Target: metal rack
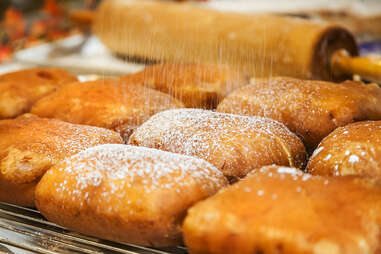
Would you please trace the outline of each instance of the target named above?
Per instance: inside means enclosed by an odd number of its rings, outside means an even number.
[[[48,221],[36,210],[27,208],[20,207],[4,203],[0,203],[0,254],[4,253],[8,254],[15,253],[38,253],[42,254],[71,253],[108,253],[112,254],[116,253],[133,254],[187,254],[186,247],[162,248],[150,248],[133,245],[123,244],[102,240],[82,235],[78,233],[71,232],[62,227]]]

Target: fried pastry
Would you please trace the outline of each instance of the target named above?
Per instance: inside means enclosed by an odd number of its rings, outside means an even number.
[[[36,184],[38,180],[34,181],[35,182],[21,184],[10,182],[9,180],[5,179],[4,178],[2,174],[0,174],[0,202],[10,203],[13,204],[21,206],[29,207],[33,207],[35,206],[34,201],[34,193],[36,185]]]
[[[77,78],[65,70],[53,68],[33,68],[0,75],[0,119],[15,117],[29,111],[32,105],[39,99],[51,93],[61,86],[71,82],[77,81]]]
[[[360,82],[346,82],[340,84],[320,81],[302,80],[291,78],[279,77],[271,79],[261,79],[254,82],[254,84],[236,90],[226,97],[220,104],[216,110],[220,112],[231,113],[246,115],[255,115],[267,117],[274,119],[283,123],[292,131],[299,135],[303,140],[309,153],[312,153],[321,140],[336,128],[352,122],[364,120],[376,120],[381,119],[381,89],[376,84],[366,85]]]
[[[123,138],[127,139],[133,130],[155,113],[167,109],[183,107],[183,104],[170,96],[164,93],[145,87],[137,85],[127,85],[117,81],[111,80],[98,80],[80,83],[74,83],[64,87],[38,101],[33,107],[31,112],[42,117],[55,118],[72,123],[83,124],[107,128],[119,132]]]
[[[41,213],[49,220],[70,229],[89,235],[115,241],[124,242],[148,246],[170,246],[182,243],[181,224],[188,208],[198,201],[208,197],[227,184],[227,180],[215,167],[203,160],[197,158],[141,147],[137,147],[126,145],[101,145],[79,153],[50,169],[42,178],[36,189],[36,204]]]
[[[249,83],[249,76],[242,72],[237,71],[224,65],[207,65],[188,63],[164,63],[148,66],[140,72],[122,77],[123,82],[135,84],[141,84],[158,90],[171,95],[183,102],[185,107],[194,108],[214,109],[225,96],[233,90]]]
[[[340,254],[377,253],[380,249],[380,231],[381,187],[380,183],[372,180],[353,176],[332,177],[312,176],[294,168],[274,166],[268,166],[254,172],[239,182],[221,191],[212,197],[198,203],[189,209],[183,225],[184,240],[190,254],[251,254],[256,253],[271,254],[275,253],[290,254],[312,253],[317,254]]]
[[[309,161],[307,169],[311,174],[324,175],[363,175],[371,177],[376,177],[381,179],[381,121],[365,121],[350,124],[343,127],[338,128],[326,137],[323,140],[313,154]]]
[[[33,195],[36,184],[44,173],[52,166],[65,158],[85,149],[96,145],[108,143],[123,143],[122,139],[118,133],[106,129],[81,125],[76,125],[53,119],[48,119],[40,118],[31,114],[25,114],[15,119],[3,120],[0,121],[0,201],[11,203],[23,206],[34,206],[34,200]]]
[[[198,109],[175,109],[158,113],[136,129],[130,138],[129,143],[135,145],[149,147],[197,157],[204,159],[220,169],[227,178],[232,182],[244,176],[253,169],[266,165],[276,164],[288,166],[302,167],[305,163],[306,155],[304,146],[298,137],[291,132],[282,124],[271,119],[256,117],[241,116]]]

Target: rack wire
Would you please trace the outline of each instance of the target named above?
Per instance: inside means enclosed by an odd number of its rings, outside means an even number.
[[[186,248],[181,246],[170,248],[151,248],[127,244],[116,243],[82,235],[68,230],[46,220],[37,210],[21,207],[0,202],[0,254],[24,253],[54,254],[58,253],[63,254],[76,253],[85,254],[92,253],[99,254],[104,253],[117,254],[121,253],[126,254],[187,254]]]

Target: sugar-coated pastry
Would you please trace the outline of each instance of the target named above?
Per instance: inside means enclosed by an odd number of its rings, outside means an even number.
[[[137,85],[127,85],[117,81],[116,80],[99,80],[80,83],[74,83],[64,87],[38,101],[32,108],[31,112],[42,117],[57,118],[68,122],[102,127],[114,130],[120,133],[123,138],[127,139],[133,130],[151,116],[157,112],[173,108],[183,107],[182,103],[167,94],[145,87]]]
[[[365,121],[354,123],[338,128],[326,137],[323,140],[313,154],[309,161],[307,169],[311,174],[324,175],[363,175],[373,177],[381,178],[381,121]]]
[[[303,80],[281,77],[276,78],[256,80],[253,84],[234,91],[223,100],[218,106],[217,111],[221,112],[269,117],[284,123],[289,129],[302,137],[308,152],[312,153],[321,140],[336,128],[355,121],[366,120],[376,120],[381,119],[381,89],[376,84],[366,85],[360,82],[347,82],[339,84],[335,83],[319,81]]]
[[[1,120],[0,123],[0,201],[26,206],[34,206],[34,201],[33,194],[36,184],[44,173],[51,167],[63,159],[87,148],[101,144],[112,143],[123,143],[122,139],[118,133],[106,129],[82,125],[77,125],[64,122],[54,119],[48,119],[40,118],[31,114],[25,114],[15,119]]]
[[[249,76],[246,74],[233,69],[227,66],[223,65],[184,63],[162,63],[148,66],[140,72],[122,77],[123,82],[137,84],[142,84],[169,94],[183,102],[186,107],[211,109],[215,108],[224,97],[233,90],[249,83]]]
[[[372,180],[353,176],[331,177],[314,176],[304,173],[297,169],[277,166],[269,166],[256,171],[237,183],[224,189],[212,197],[198,203],[189,210],[183,225],[184,241],[190,254],[252,254],[256,253],[269,254],[329,254],[355,254],[364,253],[371,254],[378,253],[381,247],[380,231],[381,219],[381,183]]]
[[[298,137],[286,128],[283,124],[267,118],[234,115],[198,109],[175,109],[158,113],[136,129],[130,138],[129,143],[135,145],[149,147],[182,154],[199,157],[206,160],[221,170],[229,180],[234,181],[244,176],[252,170],[267,165],[276,164],[301,168],[305,164],[306,154],[304,146]]]
[[[31,69],[27,69],[0,75],[0,119],[15,117],[29,111],[32,105],[39,99],[51,93],[60,87],[68,83],[77,81],[77,78],[65,70],[54,68],[33,68]]]
[[[219,189],[227,184],[227,181],[218,169],[201,159],[148,148],[125,145],[101,145],[79,153],[50,169],[42,178],[36,189],[36,204],[41,213],[49,220],[72,230],[93,236],[115,241],[124,242],[148,246],[171,246],[181,244],[182,240],[181,224],[186,214],[187,209],[195,203],[212,195]]]

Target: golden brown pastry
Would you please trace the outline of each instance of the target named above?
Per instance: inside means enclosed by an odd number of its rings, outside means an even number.
[[[313,151],[322,139],[336,128],[355,121],[366,120],[374,120],[381,119],[381,89],[376,84],[366,85],[360,82],[346,82],[341,84],[319,81],[302,80],[282,77],[270,79],[262,79],[258,80],[253,84],[236,90],[226,97],[218,106],[217,111],[221,112],[248,115],[256,115],[274,119],[283,123],[292,131],[301,136],[309,154]]]
[[[75,231],[110,240],[149,246],[169,246],[182,244],[181,224],[188,208],[198,201],[208,197],[227,184],[227,180],[223,176],[215,167],[203,160],[192,157],[170,153],[154,149],[124,145],[101,145],[84,151],[77,154],[49,170],[42,178],[36,189],[36,206],[46,218],[51,221]]]
[[[122,138],[115,132],[106,129],[81,125],[76,125],[53,119],[48,119],[40,118],[31,114],[25,114],[15,119],[3,120],[0,121],[0,201],[7,202],[24,206],[34,206],[34,201],[33,194],[36,184],[44,173],[52,166],[65,158],[85,149],[96,145],[108,143],[123,143]]]
[[[137,85],[127,85],[117,81],[100,79],[100,80],[70,84],[58,90],[54,93],[38,101],[33,107],[31,112],[42,117],[55,118],[68,122],[102,127],[114,130],[120,133],[123,138],[127,139],[133,130],[155,113],[167,109],[183,107],[183,104],[170,96],[164,93],[145,87]]]
[[[307,169],[311,174],[324,175],[363,175],[373,177],[381,178],[381,121],[365,121],[351,124],[338,128],[326,137],[323,140],[313,154],[309,161]]]
[[[34,207],[35,206],[34,201],[34,194],[36,185],[38,181],[39,180],[33,181],[35,182],[21,184],[15,183],[13,183],[6,179],[5,180],[1,173],[0,176],[0,202],[4,202],[22,206],[30,207]]]
[[[379,233],[380,235],[381,184],[371,180],[352,176],[334,177],[311,176],[293,168],[274,166],[268,166],[252,174],[241,181],[221,191],[213,197],[198,203],[189,210],[183,225],[184,240],[190,254],[251,254],[255,253],[270,254],[278,253],[287,254],[339,254],[378,253],[381,247]]]
[[[304,146],[298,137],[291,132],[282,124],[273,120],[259,117],[251,117],[220,113],[207,110],[195,109],[176,109],[157,113],[137,129],[130,138],[129,143],[135,145],[149,147],[182,154],[199,157],[209,162],[221,170],[229,180],[234,181],[244,176],[253,169],[267,165],[276,164],[288,166],[302,167],[305,163],[306,155]]]
[[[77,81],[77,78],[65,70],[53,68],[33,68],[0,75],[0,119],[15,117],[29,111],[32,105],[39,99],[51,93],[60,87],[67,84],[67,83]]]
[[[128,75],[121,78],[125,83],[140,84],[162,91],[171,95],[183,102],[186,107],[193,108],[200,108],[211,109],[216,108],[219,102],[229,93],[233,90],[249,83],[249,75],[232,69],[227,66],[221,65],[205,65],[189,63],[164,63],[149,66],[137,73]]]

